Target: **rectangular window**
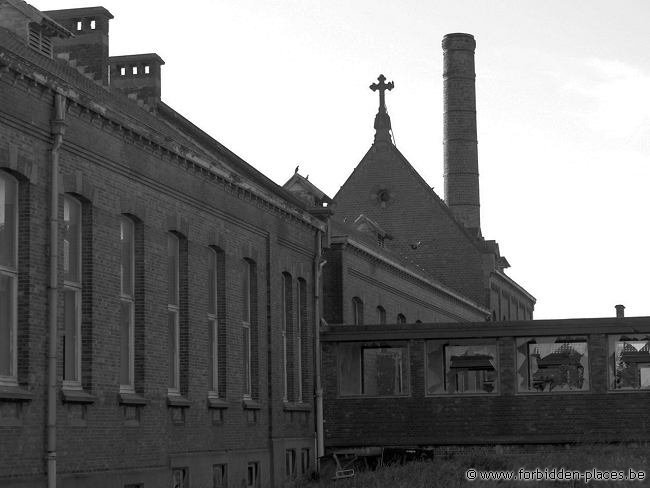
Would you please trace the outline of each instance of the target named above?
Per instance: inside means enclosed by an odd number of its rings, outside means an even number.
[[[383,345],[359,343],[342,343],[338,344],[339,362],[339,395],[344,396],[401,396],[408,395],[410,391],[409,382],[409,375],[408,346],[402,342],[390,342]]]
[[[243,377],[244,397],[251,398],[252,394],[251,381],[251,322],[252,316],[251,307],[253,271],[253,264],[249,261],[244,259],[244,264],[242,276],[242,286],[243,302],[242,317],[242,339]]]
[[[82,212],[81,202],[66,194],[64,202],[63,243],[64,291],[64,316],[63,349],[64,370],[63,385],[67,387],[81,388],[81,308],[82,286],[81,269],[82,265],[81,246],[82,226],[81,222]]]
[[[169,374],[168,393],[173,394],[180,394],[180,377],[179,364],[180,360],[179,345],[180,338],[179,321],[179,266],[180,258],[178,237],[173,234],[169,233],[167,238],[168,270],[168,335],[169,365]]]
[[[497,345],[481,342],[465,341],[457,343],[450,343],[446,341],[426,341],[426,393],[430,395],[435,394],[484,394],[497,392]]]
[[[292,479],[296,477],[296,449],[287,449],[285,452],[285,471],[286,479]]]
[[[588,345],[586,337],[530,337],[516,339],[517,352],[517,386],[519,392],[556,392],[585,391],[589,389]]]
[[[310,473],[310,449],[308,448],[303,448],[301,451],[301,474],[306,475]]]
[[[123,215],[120,220],[120,241],[121,247],[120,276],[121,288],[120,297],[121,309],[120,313],[121,343],[120,366],[120,390],[124,392],[134,392],[134,386],[134,272],[135,268],[134,261],[135,252],[134,239],[134,226],[133,221]]]
[[[189,488],[189,468],[185,467],[181,468],[173,468],[172,473],[171,488]]]
[[[637,390],[650,389],[650,335],[627,335],[608,336],[609,345],[608,356],[609,388],[613,390]]]
[[[247,481],[246,488],[259,488],[259,462],[249,462],[247,468]]]
[[[228,488],[228,475],[227,464],[214,464],[213,467],[213,488]]]
[[[18,244],[18,183],[13,177],[6,173],[0,171],[0,385],[15,385],[17,381],[17,298],[18,268],[17,264]]]

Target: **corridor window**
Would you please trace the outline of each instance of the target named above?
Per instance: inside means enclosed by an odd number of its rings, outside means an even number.
[[[609,336],[608,340],[609,344],[608,355],[609,389],[617,390],[631,390],[650,389],[650,334],[642,335],[625,335]]]
[[[339,343],[339,392],[341,396],[401,396],[409,394],[408,347],[403,343],[390,342],[385,344],[361,343]]]
[[[441,394],[484,394],[497,392],[497,344],[492,344],[469,342],[451,343],[439,340],[426,342],[426,393],[430,395]]]
[[[588,343],[586,337],[531,337],[517,339],[517,386],[519,392],[552,392],[589,391]]]
[[[0,171],[0,384],[16,384],[17,378],[17,306],[18,258],[18,182],[7,173]]]

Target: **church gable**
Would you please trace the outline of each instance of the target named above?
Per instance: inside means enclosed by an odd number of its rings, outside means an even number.
[[[476,243],[454,218],[444,204],[397,149],[391,143],[378,141],[373,145],[334,198],[336,204],[335,218],[352,224],[361,214],[375,222],[394,239],[389,243],[392,250],[406,257],[429,272],[447,286],[481,303],[486,300],[482,277],[482,258]]]

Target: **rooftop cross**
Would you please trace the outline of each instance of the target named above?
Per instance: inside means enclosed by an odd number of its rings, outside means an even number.
[[[387,112],[385,102],[385,91],[394,89],[394,83],[393,81],[385,83],[386,77],[381,73],[378,78],[378,83],[374,83],[369,87],[373,91],[379,91],[380,99],[379,109],[375,118],[374,127],[376,131],[375,136],[375,143],[380,142],[387,142],[392,143],[391,132],[391,125],[390,118]]]
[[[386,111],[385,102],[385,91],[387,90],[391,91],[394,87],[394,82],[385,83],[386,77],[381,73],[378,78],[379,83],[373,83],[369,88],[373,91],[379,90],[380,98],[379,111]]]

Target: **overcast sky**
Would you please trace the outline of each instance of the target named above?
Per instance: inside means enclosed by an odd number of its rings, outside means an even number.
[[[442,37],[449,32],[468,32],[476,37],[477,100],[482,231],[486,239],[495,239],[512,266],[507,273],[537,297],[536,319],[613,316],[615,303],[626,304],[626,316],[650,315],[649,193],[650,171],[650,62],[648,35],[650,4],[647,0],[606,1],[598,0],[564,1],[492,0],[488,1],[380,0],[230,0],[144,1],[104,0],[101,4],[114,14],[110,29],[110,55],[156,52],[167,62],[162,69],[162,97],[164,101],[279,184],[284,184],[299,163],[300,172],[332,197],[371,145],[378,97],[367,88],[381,72],[396,85],[386,98],[397,147],[443,198],[442,129]],[[101,5],[89,0],[32,0],[41,10]]]

